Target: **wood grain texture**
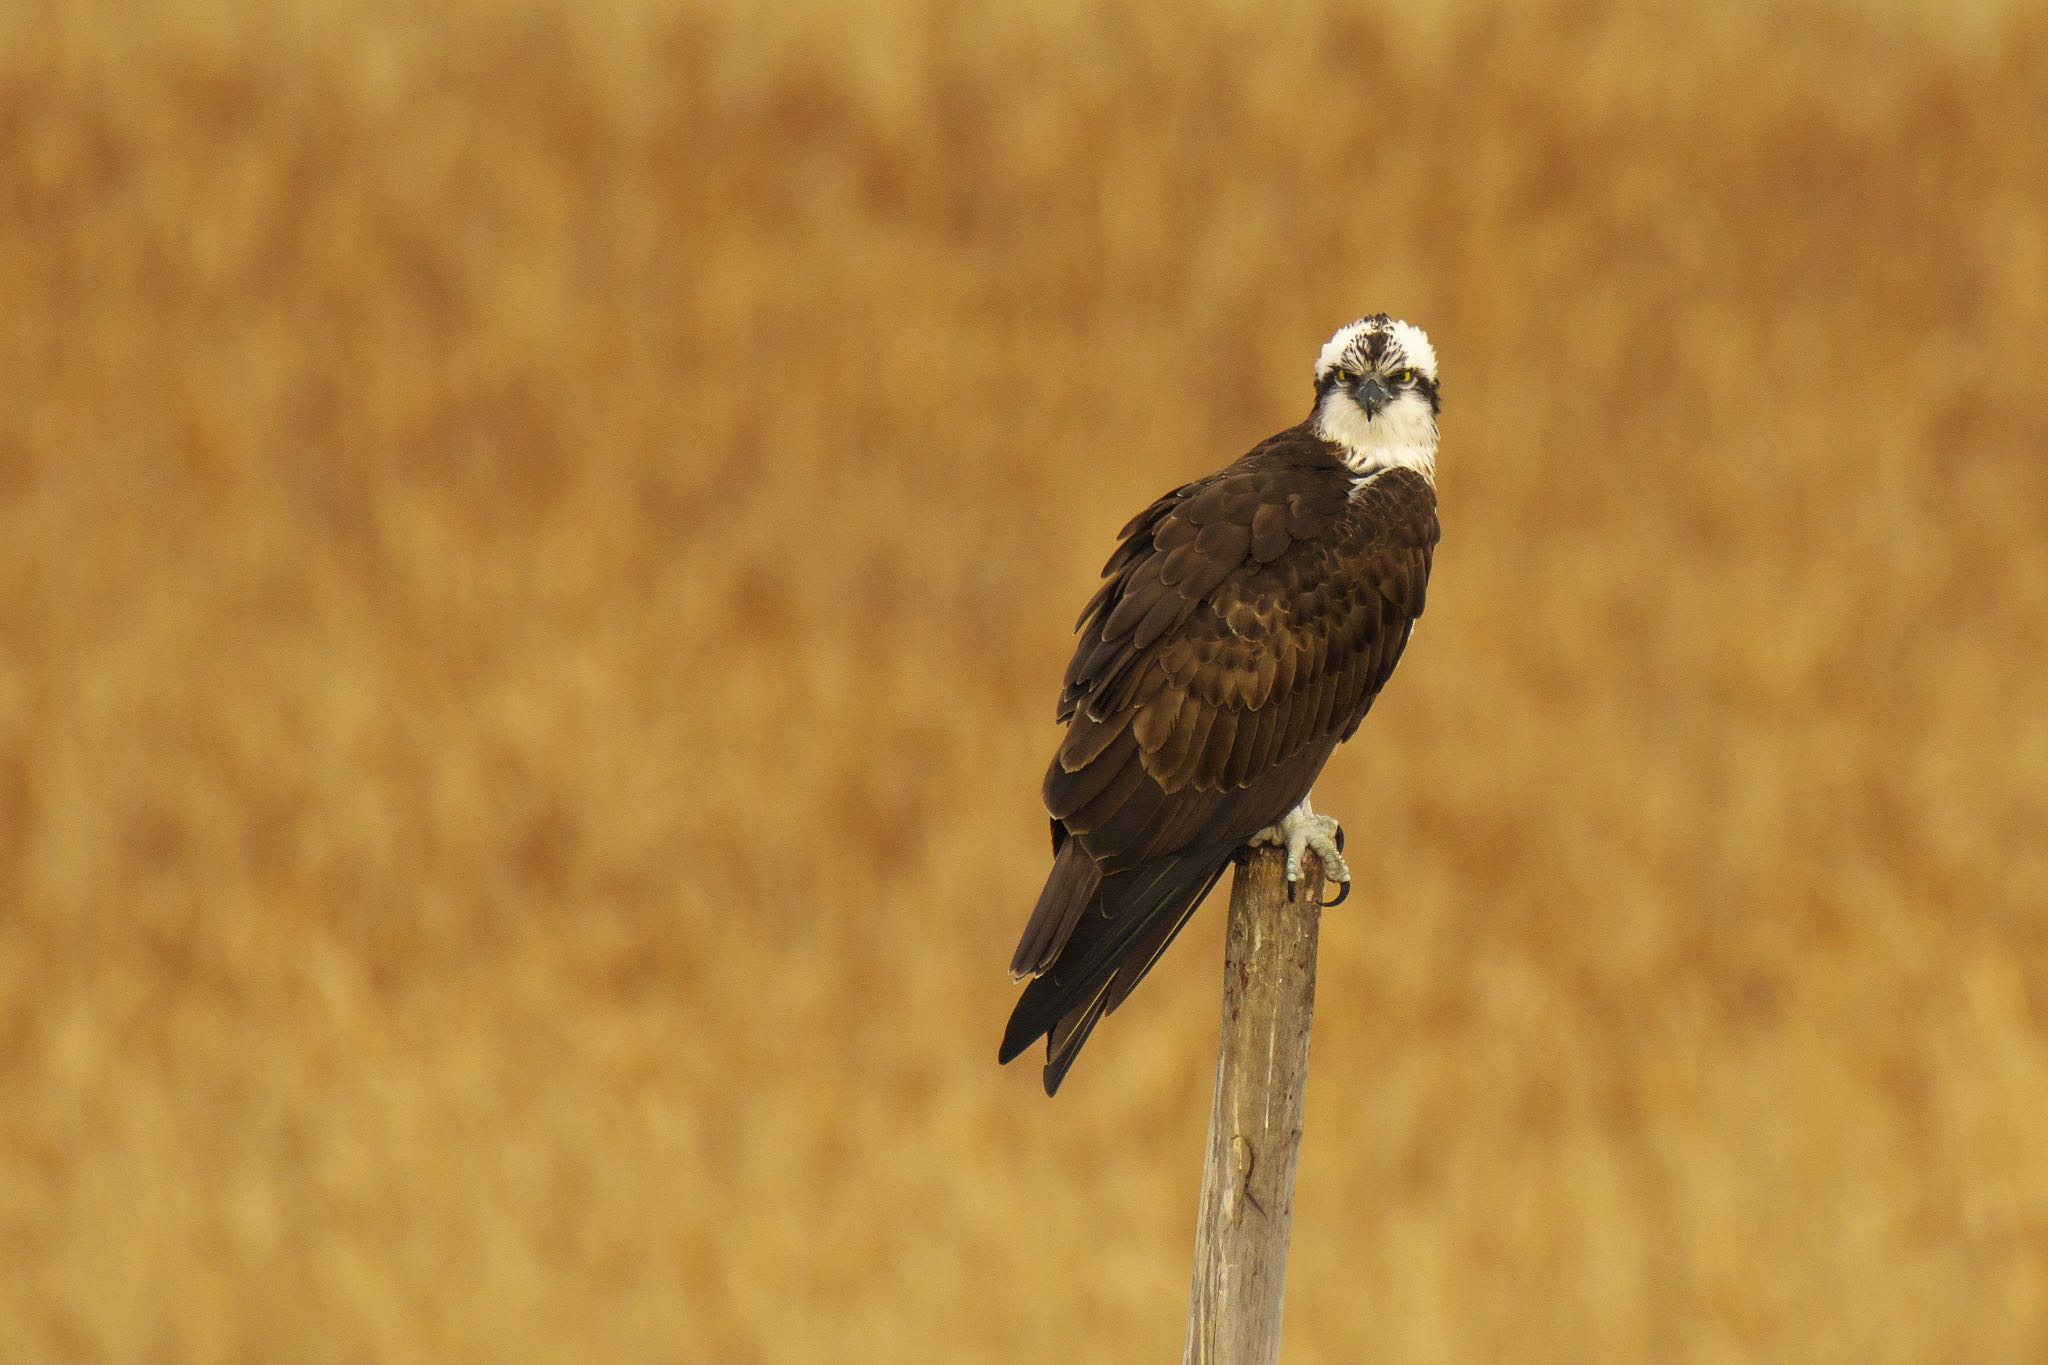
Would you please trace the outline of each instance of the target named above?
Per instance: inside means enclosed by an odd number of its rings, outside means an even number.
[[[1283,850],[1263,847],[1248,854],[1234,878],[1228,921],[1219,1053],[1199,1209],[1185,1358],[1187,1365],[1260,1365],[1278,1360],[1285,1275],[1297,1161],[1303,1128],[1322,892],[1321,863],[1311,862],[1299,899],[1288,898]]]

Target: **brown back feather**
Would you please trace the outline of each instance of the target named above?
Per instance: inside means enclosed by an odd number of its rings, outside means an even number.
[[[1270,440],[1227,469],[1167,494],[1132,521],[1083,620],[1059,709],[1073,729],[1046,777],[1047,805],[1106,867],[1127,866],[1190,846],[1233,845],[1279,817],[1302,793],[1275,793],[1242,816],[1260,821],[1245,830],[1213,824],[1223,793],[1248,788],[1312,744],[1331,742],[1354,731],[1394,668],[1422,604],[1438,530],[1433,487],[1411,470],[1387,470],[1362,485],[1322,441],[1300,426]],[[1145,780],[1095,771],[1100,764],[1137,764]]]

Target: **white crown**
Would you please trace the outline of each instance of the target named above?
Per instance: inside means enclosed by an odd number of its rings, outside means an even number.
[[[1421,329],[1403,321],[1389,319],[1383,322],[1377,317],[1359,319],[1338,329],[1320,351],[1314,374],[1319,378],[1342,362],[1352,369],[1366,369],[1362,339],[1382,330],[1386,331],[1405,363],[1432,379],[1436,378],[1437,360],[1432,344]]]

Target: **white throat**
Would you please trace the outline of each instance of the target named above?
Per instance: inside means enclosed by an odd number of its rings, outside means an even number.
[[[1328,393],[1317,407],[1313,425],[1317,434],[1340,448],[1344,462],[1359,476],[1368,477],[1392,468],[1404,468],[1416,471],[1433,484],[1438,433],[1434,416],[1419,396],[1407,393],[1372,419],[1348,395],[1339,390]]]

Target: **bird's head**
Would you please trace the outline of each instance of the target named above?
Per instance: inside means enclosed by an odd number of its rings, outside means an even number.
[[[1344,449],[1346,462],[1362,472],[1395,464],[1416,468],[1433,477],[1439,401],[1436,355],[1423,330],[1382,313],[1357,320],[1339,329],[1322,348],[1315,369],[1316,400],[1313,421],[1319,434]]]

